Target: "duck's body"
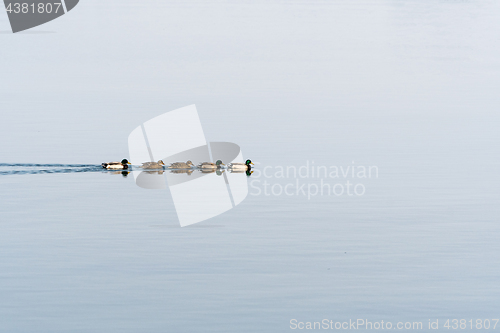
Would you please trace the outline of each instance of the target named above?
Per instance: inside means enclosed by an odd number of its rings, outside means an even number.
[[[221,160],[217,160],[216,163],[206,162],[200,163],[197,167],[203,170],[212,170],[221,169],[223,164]]]
[[[106,169],[111,169],[115,170],[122,169],[128,169],[128,165],[130,164],[127,159],[124,159],[120,162],[114,162],[102,163],[101,166]]]
[[[141,168],[146,169],[163,169],[164,163],[162,160],[157,161],[159,162],[148,162],[142,163],[142,164]]]
[[[107,163],[102,163],[101,166],[106,169],[128,169],[128,165],[124,165],[119,162],[111,162]]]
[[[251,165],[253,165],[253,163],[249,160],[248,160],[244,163],[231,163],[228,165],[228,169],[231,171],[240,171],[242,172],[251,170]]]
[[[172,163],[167,167],[170,169],[190,169],[195,165],[190,161],[188,159],[188,161],[184,163],[185,162],[176,162]]]

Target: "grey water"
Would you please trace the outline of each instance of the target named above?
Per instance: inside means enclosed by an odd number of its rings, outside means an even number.
[[[0,332],[296,332],[290,321],[304,322],[364,320],[374,322],[423,322],[422,331],[429,331],[427,323],[437,321],[442,332],[447,319],[472,320],[498,319],[500,294],[499,157],[500,46],[498,42],[500,3],[493,1],[171,1],[85,1],[65,16],[32,30],[52,33],[0,34]],[[248,177],[249,195],[242,203],[222,215],[181,229],[169,190],[146,190],[135,185],[134,177],[99,169],[100,163],[128,158],[127,135],[135,128],[156,115],[195,103],[208,141],[237,142],[244,156],[256,163],[255,173]],[[363,184],[363,195],[314,193],[315,186],[345,184]],[[311,176],[312,169],[323,166],[338,171],[338,177]],[[365,179],[351,173],[372,166],[378,170]],[[279,172],[285,168],[307,171],[308,178]],[[0,31],[10,30],[6,14],[0,13]]]
[[[62,164],[12,164],[0,163],[0,175],[21,175],[34,174],[57,173],[66,173],[89,172],[96,172],[98,171],[102,172],[104,171],[102,167],[98,165],[94,165]]]

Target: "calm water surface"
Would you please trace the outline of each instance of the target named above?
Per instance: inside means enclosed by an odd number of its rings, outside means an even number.
[[[290,320],[319,321],[324,320],[421,321],[426,329],[429,318],[443,325],[446,319],[498,318],[500,293],[499,158],[499,106],[500,49],[498,41],[500,5],[492,1],[285,2],[107,1],[87,0],[60,19],[35,29],[54,33],[1,35],[0,103],[0,332],[290,332]],[[101,171],[96,164],[127,157],[127,133],[154,116],[196,102],[207,140],[239,143],[245,157],[259,163],[257,172],[249,178],[250,193],[245,201],[227,213],[190,227],[180,228],[169,190],[147,190],[136,187],[133,177]],[[364,196],[332,195],[255,195],[265,180],[276,189],[298,181],[294,178],[263,177],[263,167],[294,166],[377,166],[379,177],[326,179],[331,185],[348,181],[365,185]],[[9,30],[7,16],[0,16],[0,30]],[[300,183],[320,184],[317,178],[299,178]]]

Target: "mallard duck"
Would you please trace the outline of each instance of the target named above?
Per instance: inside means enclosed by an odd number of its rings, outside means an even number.
[[[157,161],[159,162],[148,162],[142,163],[142,164],[141,168],[146,169],[163,169],[164,163],[162,160]]]
[[[114,162],[102,163],[101,166],[106,169],[128,169],[128,165],[131,164],[127,159],[124,159],[120,162]]]
[[[195,165],[189,160],[186,163],[182,162],[176,162],[172,163],[167,167],[170,169],[189,169]]]
[[[220,169],[222,165],[224,165],[221,160],[217,160],[216,163],[206,162],[200,163],[197,167],[201,169]]]
[[[251,165],[255,165],[250,161],[252,160],[248,160],[244,163],[231,163],[228,165],[228,169],[232,171],[250,171],[251,169]]]

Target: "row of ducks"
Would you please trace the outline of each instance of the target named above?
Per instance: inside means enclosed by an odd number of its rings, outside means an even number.
[[[233,171],[251,171],[251,165],[255,165],[249,159],[244,163],[232,163],[228,164],[227,169]],[[128,167],[131,163],[126,159],[124,159],[120,162],[114,162],[102,163],[101,166],[106,169],[128,169]],[[218,160],[214,163],[208,162],[201,163],[195,167],[202,170],[213,170],[222,169],[222,167],[226,165],[220,160]],[[175,162],[166,167],[169,169],[191,169],[196,166],[189,160],[186,162]],[[148,162],[142,163],[141,168],[146,169],[162,169],[166,165],[161,159],[157,162]]]

